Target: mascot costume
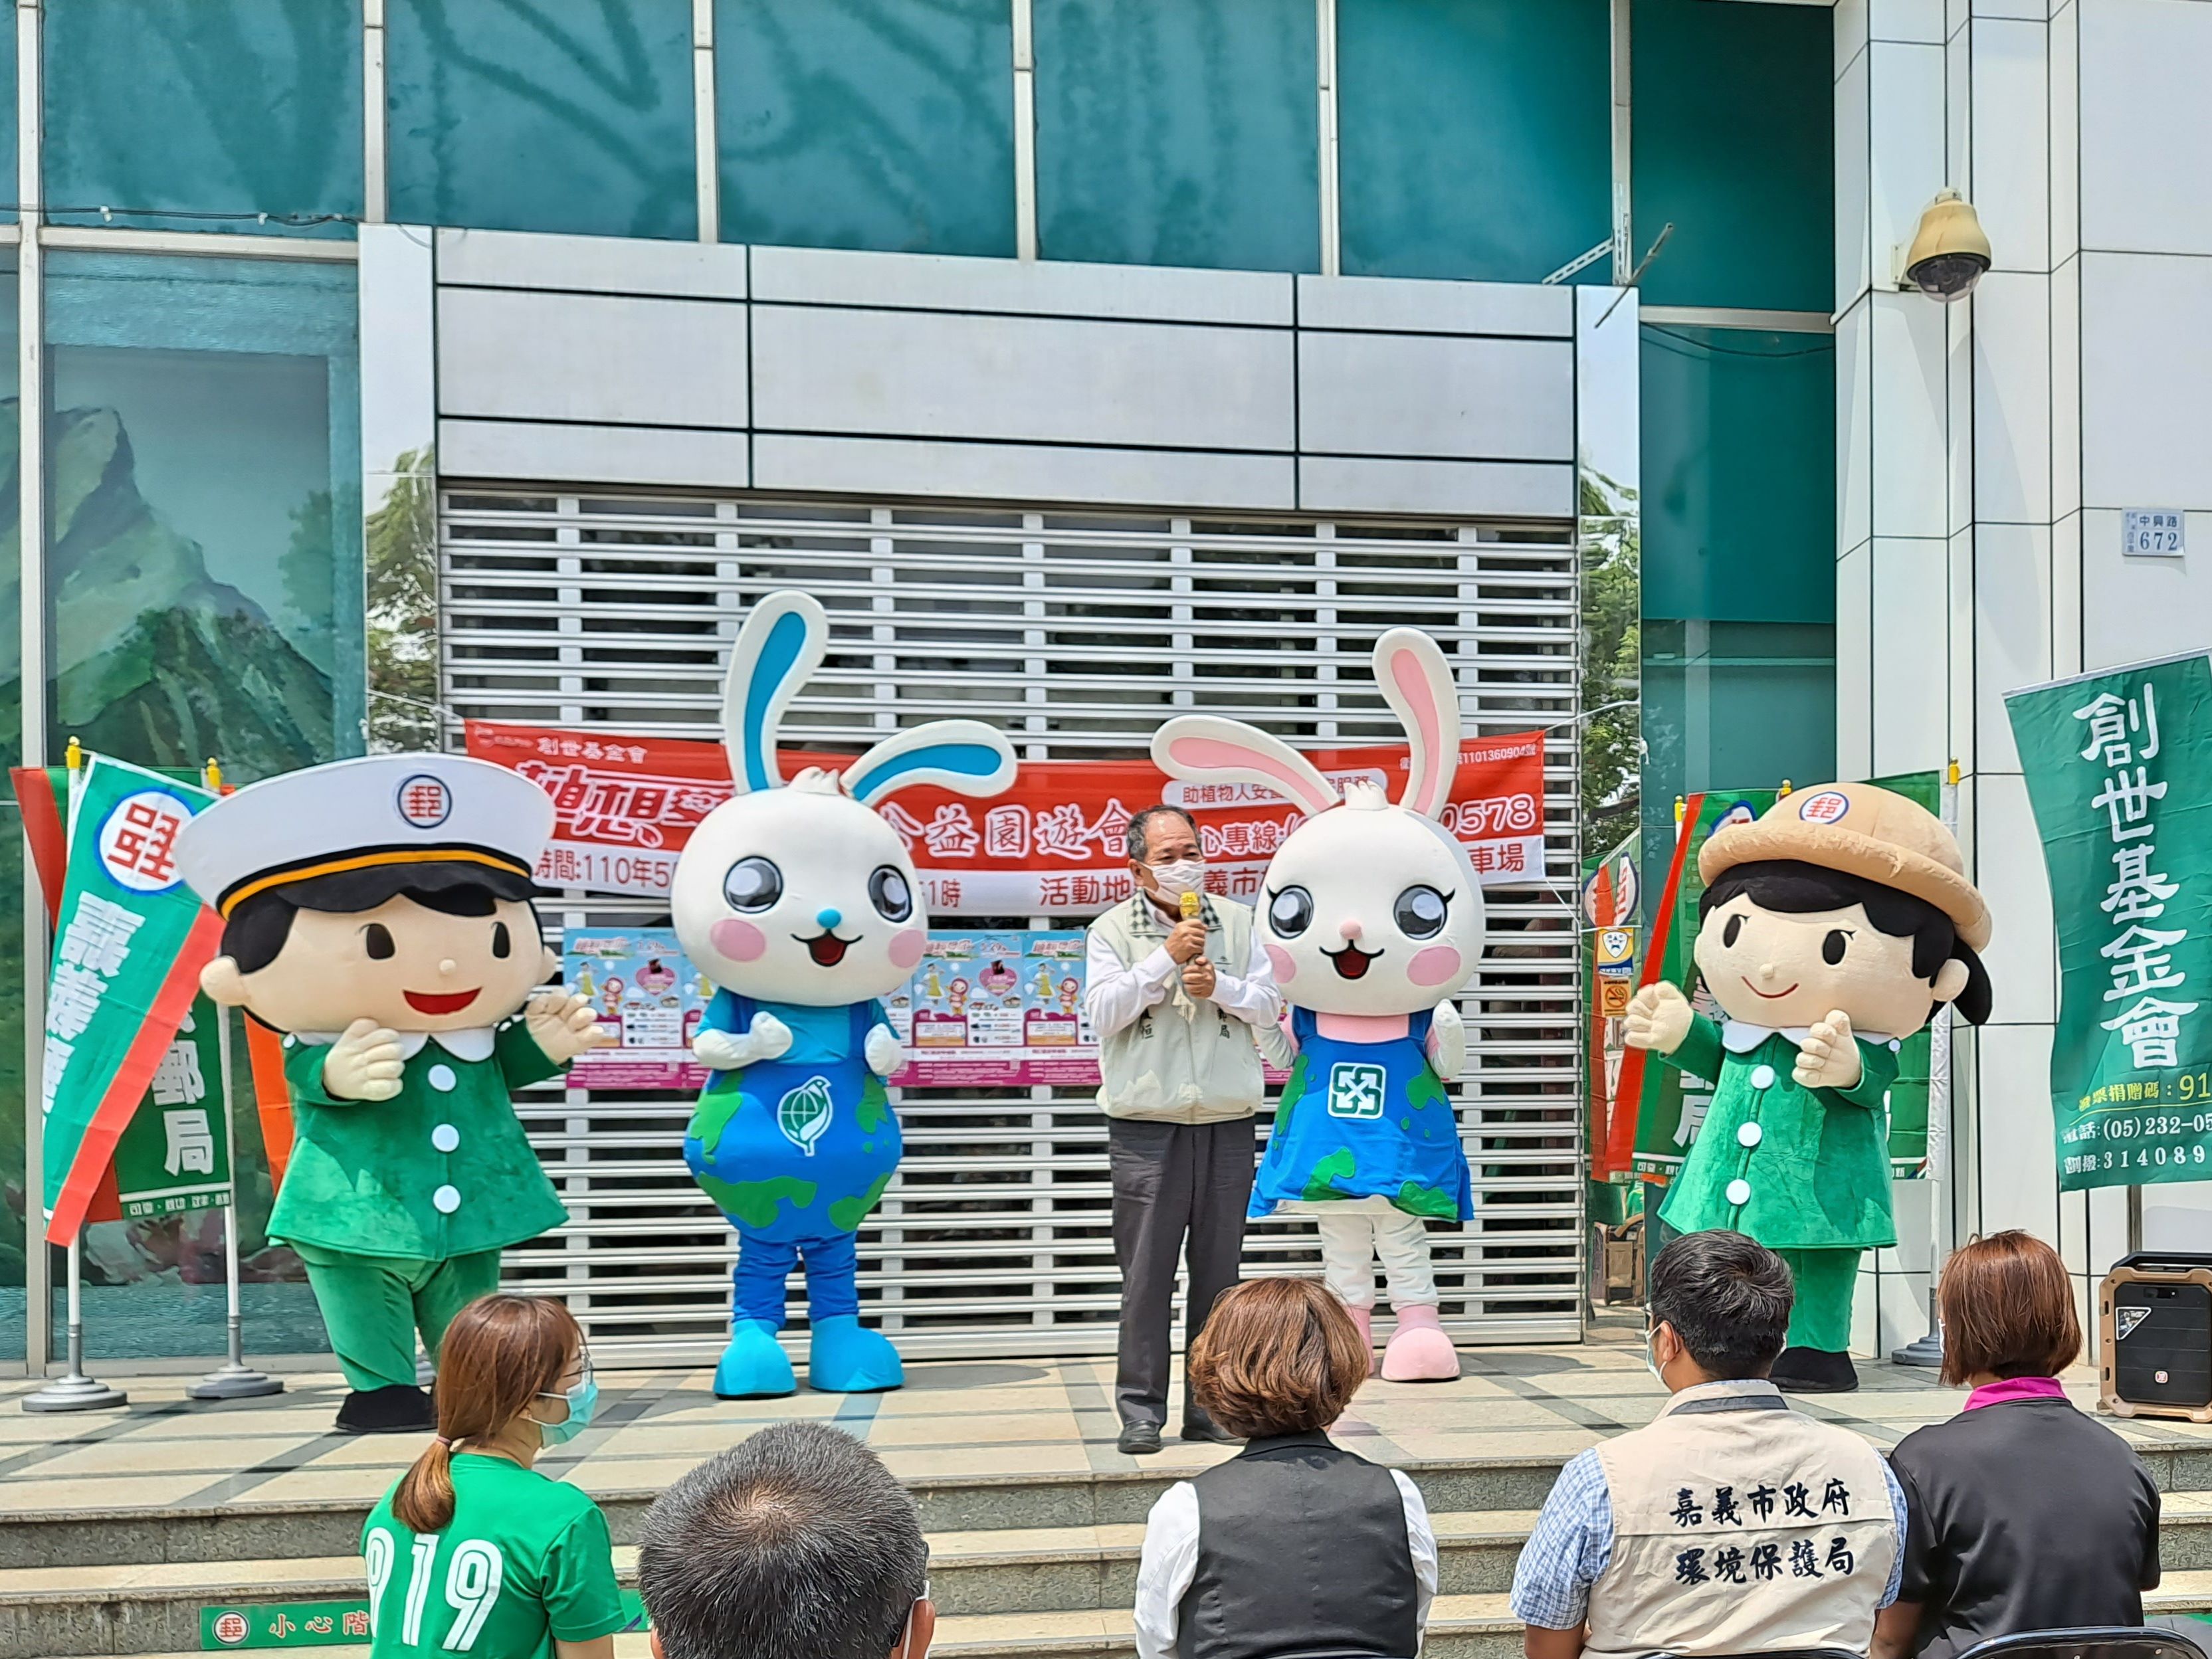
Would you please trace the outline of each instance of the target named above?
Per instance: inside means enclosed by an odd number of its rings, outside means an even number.
[[[1788,1341],[1771,1380],[1796,1392],[1846,1392],[1858,1385],[1848,1352],[1851,1305],[1861,1252],[1894,1243],[1886,1103],[1900,1045],[1947,1002],[1976,1025],[1989,1017],[1991,988],[1978,953],[1990,941],[1990,919],[1952,836],[1924,807],[1870,784],[1834,783],[1784,796],[1756,821],[1720,830],[1701,848],[1698,870],[1706,885],[1694,956],[1701,977],[1727,1018],[1717,1028],[1667,982],[1644,988],[1629,1005],[1625,1040],[1715,1085],[1711,1104],[1659,1217],[1673,1232],[1735,1229],[1784,1255],[1796,1284]]]
[[[178,861],[186,880],[225,922],[220,951],[201,976],[206,994],[282,1032],[296,1138],[267,1231],[301,1255],[349,1389],[337,1423],[347,1432],[423,1431],[435,1427],[428,1395],[416,1383],[416,1334],[434,1360],[447,1323],[465,1304],[498,1287],[501,1250],[562,1224],[567,1215],[514,1113],[512,1091],[555,1076],[604,1036],[583,999],[538,988],[558,969],[531,903],[532,873],[554,821],[552,801],[530,781],[487,763],[439,753],[344,760],[279,776],[229,794],[189,822],[178,838]]]
[[[712,1073],[686,1133],[684,1153],[693,1175],[738,1231],[732,1339],[715,1371],[714,1391],[725,1399],[791,1394],[795,1374],[780,1344],[787,1275],[803,1261],[810,1308],[810,1385],[831,1392],[891,1389],[902,1382],[902,1364],[889,1340],[858,1322],[855,1232],[887,1186],[901,1158],[902,1138],[882,1080],[902,1064],[902,1048],[878,1000],[901,988],[923,953],[929,923],[903,842],[873,808],[893,791],[923,783],[984,797],[1004,791],[1016,766],[1007,739],[978,721],[937,720],[899,731],[838,772],[810,767],[786,783],[775,755],[781,715],[823,659],[830,632],[824,609],[805,593],[776,592],[756,605],[735,643],[726,684],[723,725],[737,795],[702,822],[679,858],[672,885],[673,924],[692,963],[718,988],[692,1043],[695,1058]]]
[[[1274,855],[1263,878],[1255,924],[1285,1001],[1295,1055],[1252,1191],[1249,1216],[1310,1213],[1317,1218],[1328,1283],[1369,1334],[1379,1254],[1398,1324],[1381,1364],[1389,1381],[1443,1380],[1459,1376],[1458,1358],[1442,1328],[1425,1221],[1472,1218],[1472,1185],[1452,1102],[1444,1087],[1464,1063],[1464,1029],[1452,997],[1473,974],[1484,942],[1484,906],[1467,852],[1437,821],[1449,801],[1458,763],[1462,727],[1455,680],[1440,647],[1420,632],[1394,629],[1379,641],[1372,660],[1380,686],[1411,742],[1409,781],[1395,807],[1377,784],[1354,780],[1340,793],[1304,757],[1257,728],[1214,716],[1181,716],[1163,725],[1152,744],[1155,763],[1175,778],[1256,784],[1291,799],[1309,815]]]

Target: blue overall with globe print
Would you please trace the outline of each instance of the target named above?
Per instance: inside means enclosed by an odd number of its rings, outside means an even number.
[[[1300,1048],[1280,1095],[1274,1122],[1254,1184],[1248,1212],[1253,1219],[1270,1215],[1284,1202],[1310,1203],[1380,1196],[1408,1215],[1446,1220],[1468,1220],[1474,1214],[1470,1175],[1450,1097],[1429,1063],[1425,1046],[1433,1018],[1429,1010],[1412,1014],[1406,1036],[1376,1042],[1359,1042],[1322,1036],[1313,1011],[1293,1006],[1291,1030]]]
[[[865,1038],[886,1017],[878,1001],[823,1007],[758,1001],[720,988],[707,1009],[701,1028],[744,1035],[758,1012],[769,1013],[792,1030],[792,1043],[783,1056],[733,1071],[712,1073],[687,1129],[683,1152],[695,1179],[739,1233],[739,1252],[733,1271],[733,1340],[716,1374],[715,1392],[728,1398],[790,1393],[792,1372],[773,1336],[785,1321],[785,1280],[804,1261],[812,1336],[811,1381],[816,1388],[844,1392],[898,1386],[901,1368],[888,1340],[859,1325],[854,1233],[879,1199],[902,1158],[902,1134],[883,1082],[865,1062]]]

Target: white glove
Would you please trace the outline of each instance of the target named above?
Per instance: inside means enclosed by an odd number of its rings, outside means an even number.
[[[735,1034],[704,1027],[695,1035],[691,1051],[699,1063],[713,1071],[738,1070],[750,1065],[778,1059],[789,1050],[793,1037],[790,1029],[774,1015],[757,1010],[747,1033]]]
[[[555,989],[533,996],[525,1006],[526,1030],[549,1060],[564,1064],[591,1048],[612,1041],[614,1035],[598,1024],[593,1006],[580,996]]]
[[[1625,1019],[1624,1039],[1629,1047],[1671,1054],[1680,1047],[1691,1030],[1693,1016],[1692,1006],[1676,986],[1662,980],[1637,992],[1630,1002]]]
[[[1459,1076],[1465,1064],[1466,1036],[1463,1019],[1455,1002],[1448,1000],[1436,1006],[1426,1044],[1427,1059],[1439,1080],[1449,1082]]]
[[[1856,1085],[1863,1076],[1863,1066],[1847,1014],[1838,1009],[1810,1027],[1793,1067],[1793,1079],[1805,1088],[1848,1089]]]
[[[327,1093],[337,1099],[382,1102],[394,1098],[401,1092],[404,1059],[396,1033],[364,1017],[352,1022],[329,1050],[323,1062],[323,1085]]]
[[[889,1077],[901,1067],[904,1060],[903,1048],[894,1030],[887,1024],[878,1024],[871,1029],[865,1038],[863,1054],[869,1069],[879,1077]]]

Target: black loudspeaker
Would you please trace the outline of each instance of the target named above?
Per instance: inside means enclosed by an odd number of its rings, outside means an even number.
[[[2105,1279],[2100,1291],[2100,1392],[2103,1408],[2117,1416],[2162,1416],[2212,1423],[2212,1253],[2137,1253],[2123,1259]]]

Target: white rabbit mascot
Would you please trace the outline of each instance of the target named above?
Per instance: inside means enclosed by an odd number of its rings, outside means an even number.
[[[711,1075],[685,1135],[684,1155],[692,1174],[738,1231],[732,1338],[714,1376],[720,1398],[789,1395],[796,1379],[776,1336],[784,1322],[786,1278],[804,1261],[811,1325],[809,1382],[817,1389],[847,1393],[900,1387],[903,1368],[890,1340],[859,1323],[854,1233],[888,1185],[901,1158],[902,1137],[882,1080],[900,1066],[902,1048],[878,1000],[901,987],[924,951],[929,920],[916,899],[917,877],[902,842],[874,806],[896,789],[927,783],[981,797],[1000,793],[1013,778],[1015,757],[1002,734],[974,720],[939,720],[897,732],[838,772],[810,767],[786,783],[775,753],[781,715],[823,659],[830,633],[824,609],[809,595],[785,591],[763,598],[747,619],[733,648],[724,692],[725,738],[738,793],[701,823],[678,860],[671,892],[674,926],[692,962],[717,988],[691,1047]]]
[[[1213,716],[1180,716],[1162,726],[1152,744],[1155,764],[1178,779],[1257,784],[1290,799],[1310,814],[1278,850],[1263,877],[1256,927],[1286,1002],[1294,1060],[1253,1188],[1249,1215],[1310,1213],[1317,1218],[1328,1281],[1367,1335],[1375,1297],[1374,1261],[1379,1254],[1398,1323],[1381,1365],[1389,1381],[1443,1380],[1459,1376],[1458,1358],[1443,1328],[1424,1221],[1470,1219],[1473,1191],[1453,1104],[1443,1085],[1464,1063],[1464,1030],[1452,997],[1473,974],[1484,941],[1484,906],[1467,852],[1437,821],[1450,797],[1462,732],[1454,678],[1440,647],[1424,633],[1399,628],[1382,635],[1373,657],[1376,678],[1410,738],[1409,781],[1395,807],[1376,783],[1354,780],[1340,794],[1304,757],[1258,728]]]

